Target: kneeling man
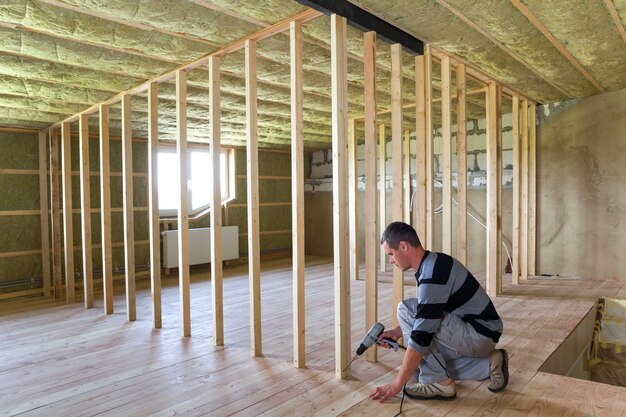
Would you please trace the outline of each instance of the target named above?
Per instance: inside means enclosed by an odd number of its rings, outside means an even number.
[[[396,340],[403,338],[408,345],[399,373],[391,384],[377,388],[369,397],[383,401],[399,393],[404,388],[405,395],[414,399],[454,399],[456,395],[455,380],[482,380],[490,378],[488,389],[493,392],[502,391],[508,383],[508,355],[505,349],[494,349],[503,331],[503,324],[489,297],[471,273],[457,260],[446,254],[426,251],[422,246],[415,231],[411,226],[401,222],[394,222],[387,227],[382,236],[381,245],[394,265],[404,271],[410,268],[416,270],[417,297],[404,300],[399,304],[397,314],[400,325],[395,329],[383,332],[379,338],[381,347],[391,347],[381,340],[386,337]],[[418,382],[405,386],[413,374]]]

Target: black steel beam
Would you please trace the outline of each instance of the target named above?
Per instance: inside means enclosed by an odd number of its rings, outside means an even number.
[[[345,17],[350,25],[364,32],[371,31],[375,31],[379,37],[390,43],[398,43],[402,45],[405,50],[415,55],[423,55],[424,49],[424,45],[422,41],[393,25],[355,5],[345,0],[297,0],[297,2],[328,15],[335,14]]]

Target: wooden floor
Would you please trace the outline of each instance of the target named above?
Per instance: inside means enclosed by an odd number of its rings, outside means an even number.
[[[328,259],[310,258],[306,270],[307,369],[292,368],[291,268],[288,259],[263,262],[262,283],[263,339],[264,358],[250,357],[248,285],[245,265],[228,268],[225,283],[225,347],[213,348],[211,334],[210,284],[206,268],[194,271],[192,283],[192,338],[180,338],[178,292],[174,278],[163,284],[163,329],[152,330],[149,288],[138,292],[137,322],[126,322],[123,288],[116,289],[115,315],[104,316],[100,297],[94,309],[86,310],[80,305],[38,300],[0,303],[0,415],[74,416],[99,415],[115,416],[290,415],[394,416],[399,410],[400,399],[383,404],[367,399],[374,387],[391,381],[402,358],[401,353],[381,351],[379,363],[372,364],[361,358],[352,363],[352,378],[344,382],[334,379],[334,332],[332,263]],[[540,366],[580,321],[599,296],[626,297],[626,280],[594,281],[560,279],[532,279],[516,287],[505,285],[505,295],[493,300],[506,326],[500,345],[510,351],[510,383],[508,389],[498,394],[489,393],[486,382],[459,382],[457,400],[449,402],[404,400],[404,415],[437,416],[626,416],[626,389],[537,372]],[[364,333],[364,281],[352,282],[353,343],[355,348]],[[380,320],[389,325],[392,312],[390,283],[380,282]],[[405,287],[406,295],[414,294],[414,283]]]

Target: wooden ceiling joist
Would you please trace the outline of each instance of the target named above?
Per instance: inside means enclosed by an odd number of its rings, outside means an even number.
[[[615,6],[612,0],[604,0],[604,2],[614,23],[624,42],[626,45],[626,31],[620,17],[615,8]]]

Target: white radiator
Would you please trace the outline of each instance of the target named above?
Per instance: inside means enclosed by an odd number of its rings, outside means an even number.
[[[211,235],[210,228],[198,228],[194,229],[189,229],[189,261],[190,265],[210,263],[211,253]],[[179,266],[178,251],[178,230],[169,230],[162,232],[163,242],[163,268],[174,268]],[[222,253],[223,260],[230,260],[239,258],[239,247],[238,226],[223,226],[222,229],[223,248]]]

